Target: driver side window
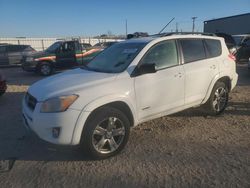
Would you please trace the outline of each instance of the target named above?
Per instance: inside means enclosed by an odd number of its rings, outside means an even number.
[[[73,52],[75,50],[74,43],[72,42],[65,42],[60,48],[60,52]]]
[[[168,41],[164,41],[157,44],[148,50],[148,51],[142,60],[142,64],[151,64],[155,63],[156,65],[156,70],[159,70],[174,66],[178,65],[178,57],[175,40],[166,40]]]

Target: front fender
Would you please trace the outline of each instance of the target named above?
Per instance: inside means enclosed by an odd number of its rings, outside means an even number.
[[[87,119],[91,113],[92,112],[96,109],[104,105],[106,105],[113,102],[123,102],[127,104],[131,111],[134,118],[134,124],[135,126],[138,122],[135,108],[132,104],[132,100],[131,102],[127,95],[107,95],[109,96],[104,96],[96,99],[86,105],[81,112],[79,116],[76,124],[75,127],[72,138],[72,145],[76,145],[80,143],[82,132]]]

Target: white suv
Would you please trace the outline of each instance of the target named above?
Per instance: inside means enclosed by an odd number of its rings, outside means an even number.
[[[170,114],[192,107],[204,105],[209,114],[216,115],[224,111],[227,105],[229,92],[235,87],[238,77],[235,63],[226,46],[223,38],[194,34],[167,34],[160,36],[132,39],[115,44],[102,52],[86,66],[59,74],[42,80],[32,85],[29,89],[23,101],[23,116],[26,127],[32,130],[41,138],[54,144],[73,145],[82,144],[84,151],[96,158],[104,158],[114,155],[123,149],[129,138],[130,128],[143,122]]]

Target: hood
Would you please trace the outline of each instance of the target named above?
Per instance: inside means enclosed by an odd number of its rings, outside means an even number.
[[[58,74],[39,81],[33,84],[28,90],[29,93],[33,96],[39,101],[43,101],[49,98],[59,96],[73,94],[77,94],[79,90],[81,90],[88,87],[93,87],[103,83],[108,82],[115,80],[116,76],[116,74],[104,73],[89,71],[79,68],[73,70],[67,71],[63,73]]]

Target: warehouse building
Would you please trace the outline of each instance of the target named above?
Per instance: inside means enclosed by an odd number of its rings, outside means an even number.
[[[246,14],[237,15],[228,17],[221,18],[210,20],[204,21],[204,32],[211,33],[225,33],[233,35],[248,34],[250,34],[250,13],[246,13]]]

